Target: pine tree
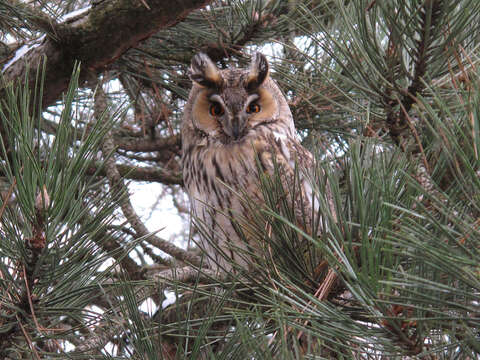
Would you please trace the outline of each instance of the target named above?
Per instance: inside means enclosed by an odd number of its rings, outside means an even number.
[[[480,352],[480,162],[479,29],[480,3],[476,0],[184,0],[175,2],[155,0],[0,2],[1,63],[0,114],[0,357],[6,359],[253,359],[373,358],[478,359]],[[322,197],[327,177],[335,206],[320,201],[323,226],[329,230],[313,238],[294,225],[288,205],[273,201],[261,208],[252,203],[256,223],[238,222],[244,232],[256,235],[268,251],[257,259],[258,269],[247,274],[213,275],[195,244],[198,234],[190,228],[188,204],[182,190],[179,125],[190,84],[187,73],[192,55],[202,50],[221,67],[245,65],[256,50],[268,55],[272,75],[287,95],[303,144],[316,154],[317,166],[311,187]],[[154,184],[161,192],[148,223],[149,214],[132,200],[136,190]],[[165,203],[173,202],[171,214],[184,220],[184,230],[165,240],[161,226]],[[261,178],[265,198],[277,199],[282,193],[277,177]],[[165,297],[176,298],[167,306]]]

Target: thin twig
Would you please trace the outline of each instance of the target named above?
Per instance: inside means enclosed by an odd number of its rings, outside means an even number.
[[[145,237],[145,241],[156,247],[180,261],[190,263],[197,266],[201,263],[199,257],[178,247],[170,242],[151,234],[151,233],[143,223],[135,211],[128,195],[128,190],[117,168],[113,154],[115,150],[115,146],[111,131],[105,135],[102,145],[102,151],[105,158],[105,171],[110,184],[111,189],[124,194],[124,196],[120,201],[120,206],[124,215],[135,230],[138,237]],[[95,117],[98,122],[107,111],[106,96],[101,86],[97,86],[95,91],[94,106],[94,111]]]
[[[17,314],[16,316],[18,325],[19,325],[30,348],[35,355],[38,360],[40,360],[41,359],[30,338],[23,325],[22,326],[21,320]]]

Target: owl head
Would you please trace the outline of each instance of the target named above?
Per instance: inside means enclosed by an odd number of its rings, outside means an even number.
[[[268,61],[262,53],[255,53],[248,69],[230,69],[220,70],[206,54],[200,53],[193,57],[190,69],[190,77],[193,83],[188,102],[185,108],[182,132],[207,138],[212,141],[224,144],[244,141],[262,127],[266,126],[278,128],[274,131],[281,131],[288,135],[294,135],[294,127],[291,113],[285,98],[275,82],[270,78]]]

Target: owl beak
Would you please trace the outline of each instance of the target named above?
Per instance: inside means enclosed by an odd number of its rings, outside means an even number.
[[[234,140],[237,140],[241,138],[243,134],[243,131],[245,127],[246,119],[243,118],[245,117],[239,116],[235,116],[233,119],[227,132]]]
[[[232,137],[235,139],[233,140],[238,140],[240,136],[241,131],[240,122],[238,119],[239,118],[235,118],[232,123],[232,130],[231,128]]]

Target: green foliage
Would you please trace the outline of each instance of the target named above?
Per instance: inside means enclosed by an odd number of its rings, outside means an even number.
[[[2,358],[143,359],[292,359],[479,358],[480,304],[480,106],[478,60],[480,2],[473,0],[269,0],[219,0],[160,31],[119,57],[102,76],[115,85],[106,95],[113,108],[128,102],[128,110],[119,114],[104,113],[100,119],[93,116],[91,93],[78,83],[78,67],[60,106],[45,109],[42,105],[43,77],[38,74],[36,90],[14,84],[2,89],[0,115],[2,134],[0,171],[2,191],[0,210],[0,349]],[[255,246],[239,251],[252,260],[249,272],[233,264],[234,272],[222,275],[161,256],[148,236],[139,236],[133,223],[117,200],[122,196],[107,186],[102,160],[115,158],[122,174],[136,180],[161,182],[156,174],[180,173],[178,131],[183,107],[190,85],[186,72],[192,55],[201,49],[222,67],[244,65],[253,51],[262,50],[269,58],[272,74],[285,92],[304,145],[316,155],[314,169],[297,169],[291,186],[285,187],[281,172],[259,179],[266,203],[261,206],[241,190],[237,194],[253,215],[252,220],[235,217],[239,232]],[[0,25],[9,36],[31,40],[46,32],[39,12],[59,21],[61,15],[84,6],[84,1],[39,2],[36,12],[24,5],[0,2]],[[292,206],[302,178],[309,180],[319,209],[308,225],[306,210]],[[181,189],[169,185],[160,185],[181,209]],[[97,157],[106,138],[112,136],[118,151]],[[176,302],[163,308],[164,292],[176,295]],[[208,236],[209,230],[200,222],[197,233]],[[199,235],[192,231],[190,240],[194,243]]]
[[[40,75],[37,81],[38,88],[32,100],[28,87],[8,86],[6,97],[1,104],[0,115],[9,144],[2,143],[3,155],[1,170],[5,183],[9,184],[9,192],[3,198],[1,209],[1,235],[0,256],[2,324],[2,336],[21,337],[20,328],[36,328],[39,332],[30,341],[50,342],[57,338],[64,340],[87,325],[90,316],[79,311],[92,303],[92,299],[98,298],[99,287],[109,279],[112,266],[105,266],[108,258],[101,250],[101,243],[107,241],[105,235],[106,227],[114,220],[112,213],[116,202],[100,194],[95,194],[94,177],[87,176],[87,172],[95,161],[100,140],[114,123],[110,120],[95,123],[88,129],[84,128],[79,137],[80,141],[71,144],[72,129],[80,129],[75,123],[75,114],[72,106],[78,85],[79,67],[72,73],[72,80],[64,99],[62,114],[56,136],[46,136],[38,131],[42,117],[36,104],[41,103],[41,90],[43,79]],[[13,345],[5,349],[2,356],[20,356],[25,350]],[[70,326],[64,327],[66,321]]]
[[[477,74],[464,68],[466,60],[474,71],[476,64],[476,13],[477,2],[421,1],[334,2],[320,7],[331,16],[320,16],[306,4],[298,8],[304,19],[291,21],[307,35],[306,47],[299,47],[308,61],[299,71],[300,60],[293,60],[279,71],[283,82],[288,84],[291,98],[299,97],[316,111],[328,105],[333,111],[316,112],[309,121],[321,135],[332,121],[355,129],[349,133],[333,128],[325,135],[335,157],[328,166],[318,163],[313,185],[321,200],[327,190],[321,179],[327,177],[333,194],[335,210],[325,201],[319,200],[321,219],[328,231],[318,238],[309,236],[312,232],[299,227],[293,211],[285,200],[295,189],[283,189],[278,177],[264,179],[262,184],[267,205],[261,209],[252,201],[249,209],[256,214],[252,223],[239,218],[239,224],[247,239],[264,245],[265,251],[259,253],[257,271],[235,279],[249,288],[248,305],[241,303],[229,310],[233,318],[242,320],[232,328],[230,341],[249,344],[249,356],[256,358],[299,358],[317,355],[356,357],[407,356],[476,357],[478,352],[479,279],[478,274],[478,118]],[[333,287],[327,301],[317,299],[324,283],[312,271],[322,258],[328,261],[328,269],[334,270],[337,287]],[[374,141],[359,137],[366,130],[373,131],[378,139]],[[270,337],[267,341],[250,328],[250,324],[258,324],[259,333]],[[468,78],[459,85],[459,74]],[[314,247],[304,246],[306,238]],[[400,148],[394,148],[386,135]],[[238,194],[246,200],[248,194]],[[338,134],[347,137],[340,141]]]

